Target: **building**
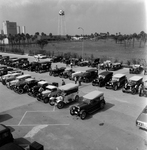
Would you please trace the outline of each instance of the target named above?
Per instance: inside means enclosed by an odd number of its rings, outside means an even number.
[[[17,23],[15,22],[3,21],[3,31],[6,36],[10,35],[8,34],[15,35],[17,34]]]
[[[25,34],[26,34],[26,30],[25,26],[22,26],[22,33]]]

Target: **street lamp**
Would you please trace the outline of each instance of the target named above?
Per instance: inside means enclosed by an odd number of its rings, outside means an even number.
[[[82,47],[82,58],[83,60],[83,56],[84,46],[84,29],[82,27],[78,27],[79,30],[80,28],[83,32],[83,36]]]

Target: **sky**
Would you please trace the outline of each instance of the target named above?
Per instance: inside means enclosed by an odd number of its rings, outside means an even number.
[[[109,32],[110,34],[114,34],[119,32],[122,34],[128,34],[139,33],[143,31],[147,33],[147,0],[0,0],[0,29],[2,29],[2,22],[8,20],[11,22],[17,22],[17,26],[26,26],[26,32],[30,34],[35,34],[35,32],[39,32],[39,33],[43,32],[47,34],[51,33],[57,35],[62,25],[62,32],[69,35],[84,34],[89,34],[97,32],[98,33],[104,33]],[[60,16],[59,13],[60,10],[64,10],[65,14],[64,16]],[[80,27],[83,29],[78,29]]]

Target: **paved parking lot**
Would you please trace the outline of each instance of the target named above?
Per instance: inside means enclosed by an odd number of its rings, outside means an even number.
[[[133,150],[143,150],[147,149],[146,142],[147,136],[147,132],[139,129],[135,126],[135,121],[138,116],[147,103],[147,98],[135,95],[124,93],[120,90],[116,91],[111,90],[92,86],[91,83],[87,84],[82,83],[79,94],[82,96],[87,93],[96,89],[104,92],[104,96],[107,103],[105,109],[97,112],[88,117],[86,120],[81,120],[75,116],[71,116],[69,112],[69,105],[64,108],[65,109],[60,110],[47,104],[42,103],[31,97],[26,94],[21,95],[17,94],[1,84],[0,85],[0,123],[4,124],[11,127],[14,136],[20,144],[25,145],[29,144],[29,142],[37,141],[44,145],[46,150],[113,150],[122,150],[126,149]],[[31,74],[34,77],[38,79],[45,79],[49,82],[58,82],[61,86],[61,78],[57,77],[50,77],[47,72],[42,74],[31,72],[25,71],[23,72]],[[128,69],[125,68],[114,72],[119,73],[125,73],[128,78],[134,75],[128,73]],[[74,70],[86,70],[88,67],[75,67]],[[31,62],[34,58],[30,56],[27,56]],[[74,82],[66,79],[65,83]],[[60,66],[65,66],[65,64],[57,64]]]

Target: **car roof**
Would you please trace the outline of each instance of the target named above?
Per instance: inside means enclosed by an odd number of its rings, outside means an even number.
[[[26,77],[31,77],[31,75],[27,74],[23,74],[25,75],[22,75],[16,78],[19,79]]]
[[[66,90],[64,91],[68,90],[78,87],[78,84],[71,83],[67,83],[67,84],[59,87],[60,90]]]
[[[21,73],[13,73],[10,75],[15,75],[13,76],[18,75]]]
[[[10,143],[6,144],[0,147],[0,150],[25,150],[23,148],[18,145],[14,143]]]
[[[48,83],[47,81],[40,81],[37,83],[42,85]]]
[[[113,76],[113,77],[120,78],[127,75],[123,74],[116,74],[114,75]]]
[[[72,70],[72,68],[66,68],[65,71],[70,70]]]
[[[45,88],[52,89],[58,88],[57,87],[53,85],[49,85]]]
[[[135,64],[132,66],[136,67],[140,67],[140,64]]]
[[[26,80],[27,82],[35,80],[34,78],[27,78]]]
[[[114,65],[118,65],[122,63],[117,62],[115,63],[112,64]]]
[[[130,79],[128,80],[137,81],[143,78],[144,77],[138,76],[131,76],[133,77],[129,78]]]
[[[109,74],[113,74],[113,72],[105,71],[103,72],[102,72],[98,75],[104,75],[105,76]]]
[[[104,94],[103,92],[96,90],[94,91],[93,91],[83,96],[83,98],[91,100]]]
[[[87,69],[86,72],[98,71],[96,70],[98,69],[90,68],[92,69]]]
[[[5,130],[9,129],[9,128],[2,124],[0,124],[0,132]]]

